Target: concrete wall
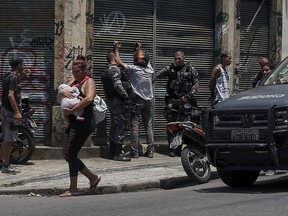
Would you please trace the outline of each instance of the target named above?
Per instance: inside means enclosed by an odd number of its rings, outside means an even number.
[[[54,74],[55,78],[54,83],[54,89],[56,93],[59,85],[73,78],[72,71],[72,63],[78,54],[82,54],[88,58],[89,70],[92,71],[92,59],[93,37],[93,32],[94,4],[93,0],[55,0],[55,22],[59,28],[56,32],[55,37],[55,65]],[[59,105],[56,104],[53,108],[52,121],[52,146],[63,146],[65,125],[63,119],[62,112]]]

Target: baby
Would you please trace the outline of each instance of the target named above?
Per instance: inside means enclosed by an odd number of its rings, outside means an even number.
[[[72,98],[69,98],[64,96],[62,97],[60,103],[62,111],[65,108],[71,109],[72,108],[77,104],[80,102],[79,93],[80,95],[80,93],[77,87],[74,86],[72,87],[66,84],[61,84],[58,88],[58,93],[62,92],[65,89],[69,89],[69,91],[76,97]],[[83,121],[84,119],[85,118],[81,117],[83,110],[72,113],[76,116],[76,120]],[[64,117],[65,122],[68,123],[68,121],[67,117]]]

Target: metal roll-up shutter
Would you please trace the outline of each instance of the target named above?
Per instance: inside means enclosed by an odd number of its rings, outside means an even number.
[[[239,86],[239,90],[244,90],[252,87],[252,82],[255,75],[259,72],[260,68],[258,61],[260,56],[264,56],[268,57],[269,47],[269,9],[270,1],[266,1],[262,4],[263,0],[241,0],[241,25],[240,48],[240,71]],[[255,18],[253,19],[259,7],[260,9]]]
[[[106,58],[106,52],[113,49],[113,42],[116,40],[120,41],[122,45],[120,52],[121,58],[125,63],[133,64],[133,46],[136,41],[140,41],[144,48],[152,54],[153,44],[153,0],[140,1],[132,0],[122,0],[124,1],[112,0],[108,1],[104,0],[95,0],[94,10],[95,10],[94,16],[93,61],[93,77],[97,86],[97,94],[105,99],[103,88],[100,77],[104,70],[107,63]],[[106,144],[110,123],[109,111],[106,120],[98,124],[92,138],[96,145]],[[140,126],[140,134],[143,134],[143,128],[141,123]]]
[[[37,143],[45,144],[46,140],[49,143],[51,135],[52,121],[51,115],[52,111],[52,106],[54,102],[54,92],[53,88],[54,78],[54,16],[55,10],[54,1],[48,0],[7,0],[1,2],[0,13],[0,40],[1,68],[0,72],[1,80],[5,72],[11,70],[9,64],[9,59],[16,56],[20,57],[24,59],[25,66],[31,70],[32,74],[25,77],[22,82],[22,94],[27,94],[30,96],[31,106],[37,110],[33,116],[39,127],[36,136]],[[2,81],[0,81],[0,88],[2,88]]]
[[[198,72],[200,79],[200,88],[197,96],[198,106],[201,107],[208,107],[209,103],[207,100],[210,94],[208,84],[213,66],[214,28],[215,12],[214,1],[192,0],[176,0],[172,1],[161,0],[157,1],[156,46],[156,69],[157,71],[170,64],[174,61],[174,53],[178,50],[183,50],[186,56],[186,60],[191,62]],[[166,136],[165,129],[166,119],[164,118],[163,111],[165,103],[164,98],[166,90],[166,84],[168,79],[156,80],[155,87],[156,96],[155,105],[155,119],[154,123],[155,139],[159,139]]]

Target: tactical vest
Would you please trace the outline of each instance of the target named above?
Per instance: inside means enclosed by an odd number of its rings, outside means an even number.
[[[126,73],[125,73],[121,71],[121,79],[123,86],[125,90],[130,97],[131,93],[131,89],[132,91],[131,85],[129,81],[129,79]]]
[[[113,85],[113,84],[112,80],[108,77],[108,71],[112,65],[113,64],[109,64],[105,69],[105,71],[101,76],[102,83],[103,85],[103,90],[104,88],[106,98],[107,98],[119,95],[115,89]],[[126,75],[122,72],[121,73],[121,80],[123,84],[123,86],[127,93],[129,94],[130,88],[130,84]]]
[[[182,68],[177,70],[177,68],[171,66],[171,72],[170,70],[167,86],[167,93],[172,97],[181,97],[186,94],[189,93],[192,87],[195,83],[194,79],[194,75],[192,73],[192,66],[188,63],[186,63]]]

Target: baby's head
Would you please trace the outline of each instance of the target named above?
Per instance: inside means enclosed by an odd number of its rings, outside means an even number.
[[[58,93],[62,92],[63,90],[69,88],[70,86],[66,84],[62,84],[60,85],[59,85],[58,89]]]

